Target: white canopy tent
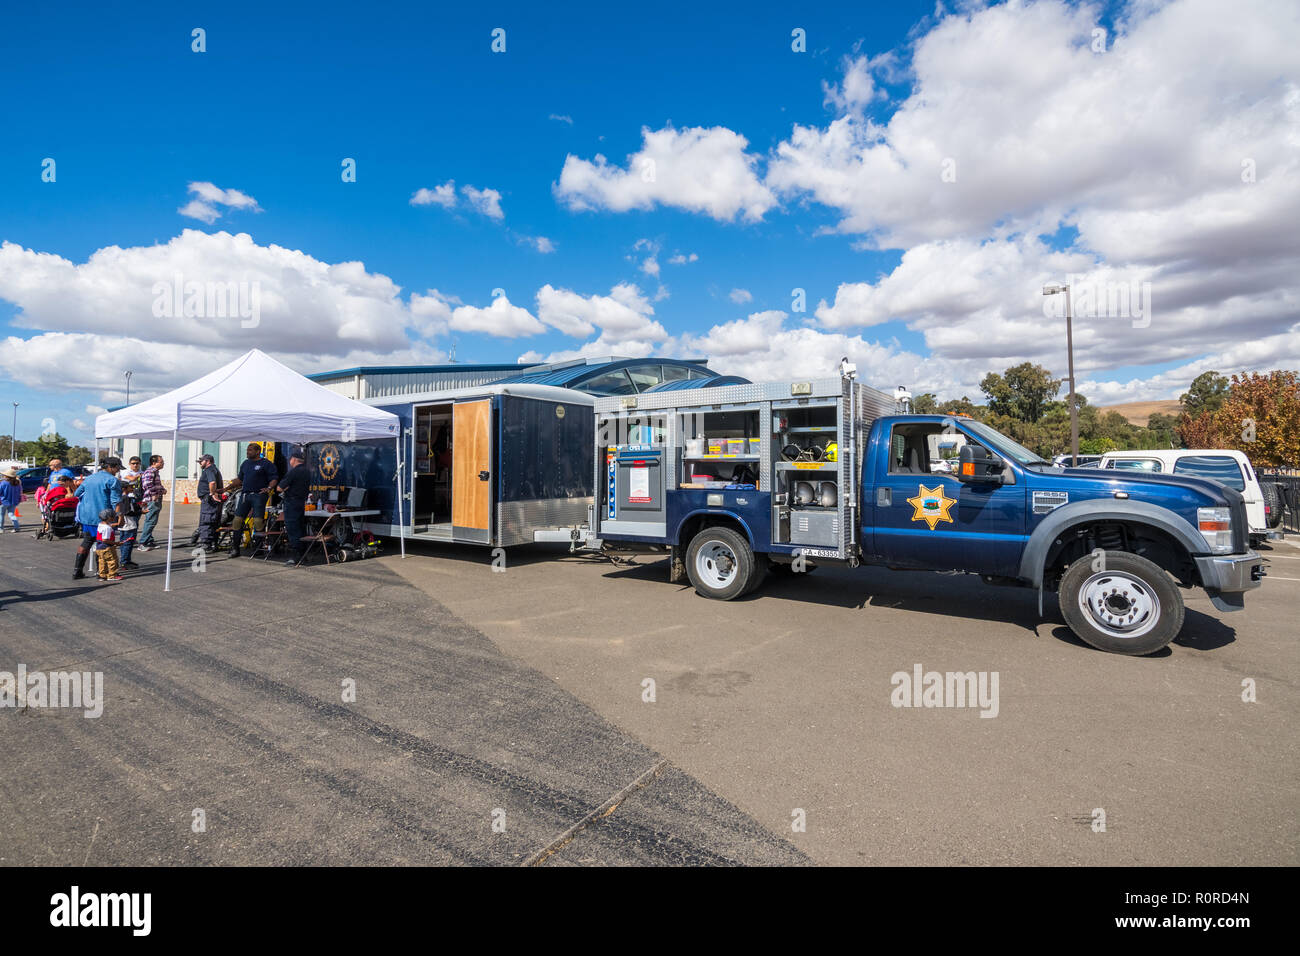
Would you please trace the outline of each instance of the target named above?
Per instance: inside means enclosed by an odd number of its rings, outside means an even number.
[[[95,438],[172,439],[188,439],[206,441],[250,441],[268,439],[298,443],[327,440],[340,441],[392,438],[397,454],[396,487],[399,528],[403,526],[401,477],[402,469],[399,419],[393,414],[350,399],[316,384],[255,348],[238,359],[193,382],[156,397],[95,418]],[[174,526],[176,461],[173,453],[171,467],[173,506],[169,511],[167,568],[165,574],[165,590],[169,590]],[[404,534],[399,534],[402,556],[404,552]]]

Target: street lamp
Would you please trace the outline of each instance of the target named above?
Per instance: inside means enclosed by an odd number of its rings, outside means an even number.
[[[129,370],[124,373],[126,381],[126,405],[130,406],[130,382],[133,372]]]
[[[1067,343],[1069,382],[1069,400],[1071,431],[1071,467],[1077,467],[1078,451],[1078,417],[1075,394],[1075,383],[1072,340],[1072,322],[1070,285],[1048,285],[1043,288],[1043,294],[1046,296],[1064,293],[1067,330]]]
[[[16,401],[12,403],[14,408],[13,421],[13,425],[11,435],[11,459],[15,459],[16,418],[17,410],[20,403]]]

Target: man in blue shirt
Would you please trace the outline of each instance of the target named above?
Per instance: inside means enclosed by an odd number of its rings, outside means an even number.
[[[240,557],[244,522],[251,513],[253,539],[250,557],[255,556],[260,548],[266,507],[269,496],[276,487],[278,472],[273,462],[261,456],[261,446],[255,442],[248,445],[246,461],[241,463],[238,474],[243,495],[235,509],[232,521],[232,547],[228,553],[230,557]]]
[[[84,480],[74,493],[79,500],[75,517],[82,530],[82,536],[76,556],[73,580],[85,578],[84,568],[87,558],[95,543],[100,513],[106,509],[116,510],[121,498],[121,485],[117,476],[122,467],[120,458],[113,456],[103,459],[99,470]]]

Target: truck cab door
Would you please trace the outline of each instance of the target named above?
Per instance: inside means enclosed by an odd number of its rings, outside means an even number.
[[[986,574],[1015,574],[1023,545],[1025,489],[1022,483],[1003,485],[996,482],[960,482],[945,459],[931,457],[940,435],[959,444],[974,440],[943,422],[902,421],[892,424],[885,447],[874,454],[876,473],[872,507],[874,552],[890,566],[944,570],[960,570]]]
[[[892,424],[888,435],[880,435],[871,466],[875,469],[872,499],[863,503],[872,517],[871,533],[876,556],[890,566],[940,570],[963,569],[968,565],[968,539],[976,533],[979,512],[969,499],[963,502],[962,484],[951,474],[931,469],[927,436],[942,429],[941,423],[904,421]]]

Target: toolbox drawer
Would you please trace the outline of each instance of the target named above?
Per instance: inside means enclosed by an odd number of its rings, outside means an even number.
[[[791,509],[790,514],[790,542],[794,544],[817,545],[827,547],[837,547],[839,542],[839,517],[835,509]]]

